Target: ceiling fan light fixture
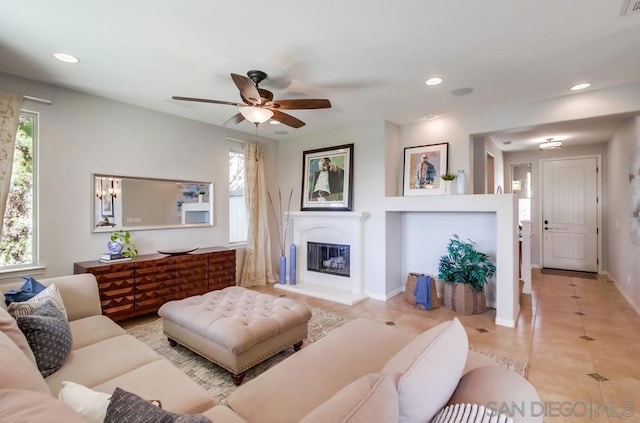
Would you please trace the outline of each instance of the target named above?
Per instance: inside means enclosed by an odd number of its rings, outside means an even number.
[[[556,141],[555,142],[553,138],[549,138],[544,142],[539,144],[539,149],[542,150],[548,150],[559,149],[563,146],[561,141]]]
[[[271,118],[275,114],[271,110],[264,108],[252,106],[243,106],[238,108],[239,111],[245,119],[255,124],[260,124],[265,122]]]
[[[279,125],[280,123],[279,121],[272,119],[269,122],[270,124],[275,125]]]

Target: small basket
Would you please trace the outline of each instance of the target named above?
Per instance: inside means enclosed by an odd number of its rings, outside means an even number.
[[[415,289],[417,282],[419,276],[425,276],[421,273],[409,273],[407,279],[405,290],[403,297],[405,301],[413,305],[418,308],[425,309],[422,304],[416,304],[416,299],[413,293]],[[428,309],[431,310],[439,308],[439,300],[437,294],[435,278],[431,277],[431,308]]]

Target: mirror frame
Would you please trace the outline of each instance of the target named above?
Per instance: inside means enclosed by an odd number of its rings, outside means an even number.
[[[111,232],[117,230],[137,231],[142,230],[171,229],[177,229],[207,227],[211,227],[215,226],[214,213],[215,195],[214,184],[213,182],[146,177],[117,175],[100,173],[91,173],[91,209],[90,223],[92,232],[97,233]],[[105,178],[113,180],[131,179],[135,180],[165,182],[204,185],[208,187],[209,191],[209,201],[208,203],[209,223],[195,223],[154,225],[134,226],[128,226],[121,222],[116,222],[110,226],[99,226],[98,223],[103,217],[103,211],[100,207],[102,200],[98,192],[98,182],[97,178]],[[114,192],[118,190],[120,185],[116,180],[116,183],[111,185]],[[112,203],[112,211],[115,215],[118,208]],[[117,196],[112,199],[117,202]]]

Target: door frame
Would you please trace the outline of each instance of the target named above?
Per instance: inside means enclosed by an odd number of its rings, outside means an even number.
[[[543,189],[543,162],[568,160],[577,159],[595,158],[597,169],[596,178],[597,212],[597,267],[598,274],[603,273],[602,244],[603,235],[602,212],[603,197],[602,194],[602,174],[603,174],[601,154],[594,154],[590,155],[572,156],[540,159],[539,164],[538,186],[540,187],[539,201],[536,208],[538,215],[537,230],[540,234],[539,243],[539,248],[540,268],[543,268],[544,261],[543,235],[542,225],[543,219],[543,198],[544,194]]]

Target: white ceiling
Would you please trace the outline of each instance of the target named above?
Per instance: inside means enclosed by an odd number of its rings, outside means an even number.
[[[259,68],[270,75],[260,86],[273,91],[276,99],[301,98],[329,98],[334,106],[330,109],[289,112],[308,124],[300,129],[261,124],[260,134],[278,139],[324,131],[360,120],[385,119],[400,125],[421,121],[427,113],[453,115],[568,95],[571,84],[590,80],[593,90],[640,83],[640,13],[621,17],[624,0],[547,0],[525,1],[501,0],[407,0],[389,1],[373,0],[325,1],[275,0],[269,2],[193,0],[175,1],[141,0],[114,0],[106,2],[79,0],[0,0],[0,71],[53,84],[221,126],[236,111],[233,106],[171,101],[172,95],[239,101],[239,94],[229,75]],[[73,65],[60,62],[51,57],[55,51],[76,55],[81,61]],[[445,78],[441,85],[429,87],[423,83],[431,75]],[[466,97],[452,96],[451,90],[471,87],[475,91]],[[253,125],[245,121],[233,128],[253,134]]]

